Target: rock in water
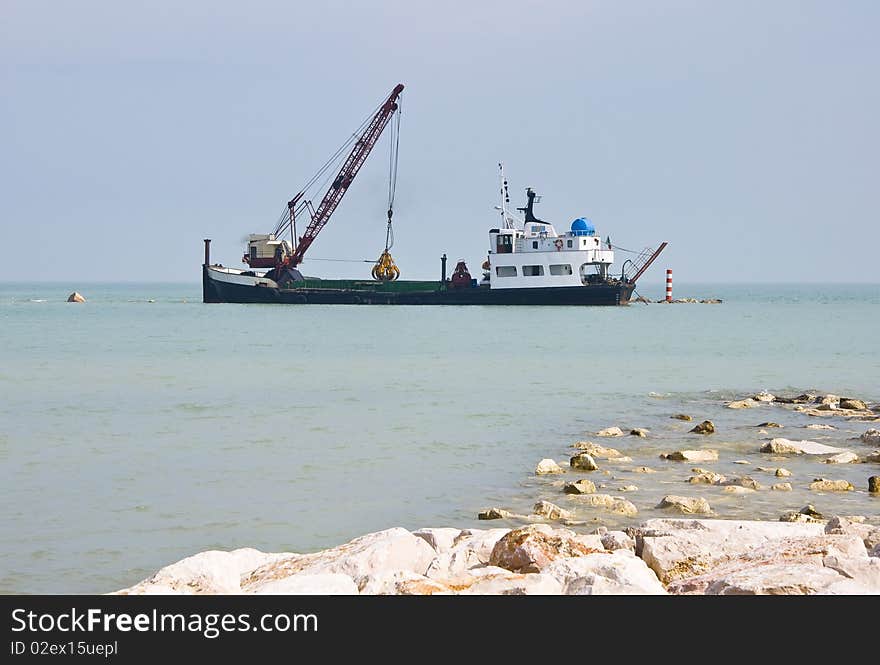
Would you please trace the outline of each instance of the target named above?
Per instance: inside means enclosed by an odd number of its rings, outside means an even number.
[[[485,520],[504,519],[510,516],[511,512],[498,508],[494,507],[478,512],[478,520]]]
[[[809,486],[810,489],[816,491],[850,491],[855,489],[853,485],[849,482],[844,480],[832,480],[821,478],[816,478]]]
[[[692,417],[690,415],[684,414],[677,414],[670,416],[671,419],[675,419],[683,421],[692,421]]]
[[[817,455],[834,454],[846,452],[846,450],[807,440],[795,441],[783,438],[775,438],[761,447],[760,452],[778,454],[798,454]]]
[[[810,424],[804,426],[808,429],[825,430],[834,430],[837,428],[831,425],[818,423]]]
[[[630,435],[639,437],[643,438],[647,437],[648,430],[643,428],[635,428],[630,431]]]
[[[685,514],[711,514],[711,508],[708,502],[703,498],[686,497],[673,495],[666,495],[657,506],[657,508],[673,508]]]
[[[775,472],[775,476],[778,477],[789,477],[792,475],[790,471],[784,468],[777,468]]]
[[[715,432],[715,427],[711,420],[705,420],[690,430],[691,433],[704,434],[711,434]]]
[[[757,401],[762,402],[773,402],[776,398],[774,395],[766,391],[762,391],[754,396],[750,399]]]
[[[880,493],[880,476],[872,476],[868,478],[868,488],[869,492],[874,493]]]
[[[703,462],[718,461],[718,454],[717,450],[711,449],[707,450],[682,450],[661,454],[660,458],[676,461]]]
[[[848,398],[841,398],[839,405],[839,409],[854,410],[867,410],[867,405],[863,400]]]
[[[792,491],[792,485],[787,482],[783,483],[778,483],[771,486],[771,490],[778,491]]]
[[[620,451],[587,441],[580,441],[573,444],[573,447],[589,454],[595,459],[611,459],[623,457],[622,453]]]
[[[782,428],[783,426],[777,423],[773,422],[764,422],[760,424],[755,427],[764,428]]]
[[[846,452],[840,453],[824,459],[823,462],[827,464],[845,464],[859,462],[859,457],[854,453],[848,451]]]
[[[579,470],[592,471],[596,470],[599,468],[592,456],[588,453],[584,452],[576,455],[570,458],[570,466]]]
[[[707,484],[711,485],[723,483],[726,479],[725,475],[709,471],[703,471],[694,476],[691,476],[688,480],[689,483],[694,484]]]
[[[68,296],[67,302],[82,303],[86,302],[85,298],[78,292],[75,291]]]
[[[566,519],[571,519],[575,516],[573,513],[547,501],[541,500],[534,505],[533,510],[534,514],[553,520]]]
[[[623,436],[623,431],[618,427],[614,426],[603,429],[596,433],[598,436],[611,437],[616,437]]]
[[[875,445],[880,444],[880,430],[874,428],[870,428],[864,433],[860,436],[860,440],[865,443]]]
[[[755,401],[750,399],[743,400],[733,401],[727,404],[727,408],[736,409],[740,409],[751,408],[755,407],[757,403]]]
[[[535,470],[536,475],[557,474],[564,473],[564,470],[552,459],[545,458],[539,462]]]
[[[564,493],[569,494],[593,494],[596,490],[595,484],[587,479],[582,479],[575,482],[567,483],[563,488]]]

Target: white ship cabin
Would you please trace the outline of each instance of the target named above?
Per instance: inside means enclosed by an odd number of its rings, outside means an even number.
[[[278,239],[272,234],[250,234],[248,238],[248,247],[247,252],[241,259],[252,268],[273,268],[283,259],[290,255],[292,251],[290,243],[284,239]]]
[[[569,231],[559,234],[552,224],[535,218],[532,209],[536,196],[532,190],[527,189],[528,202],[526,208],[518,208],[526,214],[521,230],[512,218],[502,209],[505,228],[491,229],[489,233],[490,248],[488,260],[484,267],[483,283],[488,282],[492,289],[564,287],[573,287],[604,282],[608,279],[609,268],[614,260],[614,253],[608,244],[603,244],[594,227],[587,219],[579,218],[572,222]]]

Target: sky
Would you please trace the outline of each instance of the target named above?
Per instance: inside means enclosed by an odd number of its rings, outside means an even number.
[[[7,252],[0,264],[1,281],[199,281],[204,238],[211,237],[213,261],[240,268],[246,234],[270,232],[287,202],[398,82],[404,83],[393,254],[405,280],[437,278],[441,253],[467,260],[475,275],[488,249],[487,229],[498,225],[498,161],[504,162],[514,205],[523,205],[526,186],[543,195],[536,212],[562,232],[574,218],[586,217],[617,246],[637,250],[667,241],[670,245],[642,281],[660,282],[669,267],[680,282],[880,282],[880,163],[880,39],[880,2],[750,1],[437,1],[320,2],[197,0],[178,1],[0,0],[0,241]],[[367,264],[308,260],[314,258],[373,259],[384,249],[389,145],[387,130],[302,265],[305,274],[328,277],[366,277]]]

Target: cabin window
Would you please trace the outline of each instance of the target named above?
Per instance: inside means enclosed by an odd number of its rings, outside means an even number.
[[[252,259],[256,259],[257,257],[257,249],[255,245],[251,245],[249,249],[250,249],[250,258]]]
[[[515,266],[496,266],[496,275],[499,277],[517,277],[517,271]]]
[[[497,237],[496,247],[497,253],[501,254],[504,253],[512,253],[512,239],[511,235],[507,234],[499,234]]]
[[[532,244],[533,249],[538,249],[538,243],[537,241],[533,241]]]
[[[523,267],[523,276],[544,276],[544,269],[542,265],[527,265]]]
[[[567,275],[573,275],[572,266],[569,264],[552,264],[549,266],[550,270],[550,274],[558,276]]]
[[[567,246],[568,248],[572,248],[573,246],[573,241],[569,239],[567,242]]]

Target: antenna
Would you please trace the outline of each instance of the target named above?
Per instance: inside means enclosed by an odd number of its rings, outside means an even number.
[[[514,228],[514,221],[509,212],[509,203],[510,203],[508,187],[508,182],[504,174],[503,163],[499,162],[500,191],[501,197],[501,206],[495,208],[501,210],[502,222],[502,228],[510,229]]]

